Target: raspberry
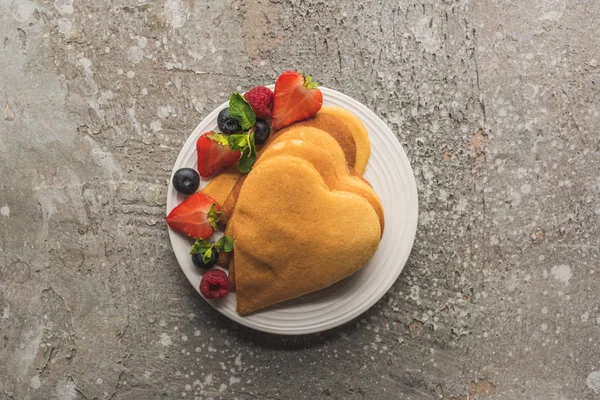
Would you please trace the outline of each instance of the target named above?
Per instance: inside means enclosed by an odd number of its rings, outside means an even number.
[[[257,86],[244,94],[244,98],[246,99],[252,108],[257,117],[262,119],[271,118],[272,112],[274,95],[272,91],[268,88],[264,86]]]
[[[207,299],[219,299],[225,296],[229,291],[229,282],[228,275],[222,270],[215,269],[206,272],[203,276],[200,285],[200,291],[203,296]]]

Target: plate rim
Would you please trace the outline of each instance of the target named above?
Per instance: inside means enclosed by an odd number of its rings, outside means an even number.
[[[285,335],[303,335],[321,332],[332,329],[351,321],[369,309],[385,296],[397,280],[404,268],[413,249],[418,223],[419,208],[418,195],[415,176],[409,159],[397,136],[391,130],[384,121],[366,106],[357,100],[339,91],[321,86],[320,89],[323,93],[324,103],[328,102],[330,98],[338,98],[354,105],[373,120],[381,134],[392,139],[394,149],[393,156],[400,158],[401,163],[407,167],[407,173],[409,191],[408,195],[412,197],[412,210],[407,210],[406,214],[410,237],[410,245],[403,258],[399,262],[394,274],[384,285],[385,290],[378,289],[382,293],[360,304],[361,306],[345,314],[329,323],[321,325],[315,328],[281,327],[267,329],[260,325],[254,324],[249,316],[242,317],[234,311],[233,313],[225,312],[218,307],[218,301],[205,299],[200,293],[193,281],[192,272],[185,269],[179,259],[180,257],[173,244],[174,239],[182,236],[167,226],[172,249],[181,270],[200,297],[223,315],[242,325],[252,329],[267,333]],[[190,146],[195,147],[195,142],[201,133],[199,128],[212,120],[216,121],[216,117],[219,111],[228,106],[228,100],[217,107],[198,123],[181,148],[172,169],[168,183],[166,211],[167,215],[175,205],[172,200],[174,193],[172,182],[173,175],[178,168],[184,167],[183,162],[185,155],[184,150]],[[273,90],[274,85],[266,85]],[[202,179],[206,183],[211,180]]]

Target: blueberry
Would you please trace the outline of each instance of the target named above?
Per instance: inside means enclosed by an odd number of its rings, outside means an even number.
[[[188,195],[194,193],[198,189],[200,182],[200,177],[198,173],[193,169],[189,168],[183,168],[176,171],[173,177],[173,181],[172,182],[175,189],[180,193]]]
[[[198,267],[204,269],[209,269],[215,265],[217,261],[218,257],[218,250],[214,248],[211,249],[212,253],[210,259],[208,263],[205,263],[203,259],[203,254],[193,254],[192,257],[192,262]]]
[[[237,120],[231,117],[229,113],[229,108],[227,107],[219,112],[217,120],[218,126],[222,133],[227,134],[233,134],[241,131],[241,127]]]
[[[270,126],[265,120],[261,119],[257,119],[254,128],[255,134],[254,132],[255,144],[261,144],[265,143],[268,139],[270,135]]]

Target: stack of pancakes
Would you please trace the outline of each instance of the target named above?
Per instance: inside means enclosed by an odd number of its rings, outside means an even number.
[[[327,287],[354,273],[364,265],[377,249],[384,227],[383,208],[377,195],[367,181],[362,178],[370,153],[370,145],[366,129],[358,117],[343,108],[326,106],[312,117],[273,133],[268,141],[259,151],[257,161],[249,174],[243,176],[235,169],[228,169],[213,179],[202,191],[221,204],[223,213],[221,220],[226,225],[224,233],[234,239],[234,254],[230,257],[222,256],[220,264],[229,267],[230,282],[237,292],[237,312],[244,314]]]

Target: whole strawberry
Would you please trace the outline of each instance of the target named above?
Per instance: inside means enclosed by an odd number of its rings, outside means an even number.
[[[224,297],[229,291],[229,280],[227,275],[223,270],[213,269],[204,273],[200,285],[200,291],[203,296],[207,299],[218,299]]]
[[[264,86],[257,86],[244,94],[244,97],[251,107],[254,112],[258,118],[266,119],[271,118],[273,106],[274,93],[268,88]]]

